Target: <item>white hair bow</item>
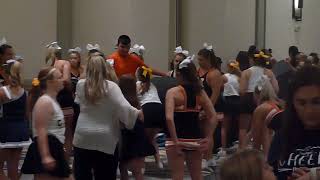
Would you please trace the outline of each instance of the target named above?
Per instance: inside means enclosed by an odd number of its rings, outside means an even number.
[[[208,45],[208,43],[204,43],[203,46],[205,49],[209,50],[213,50],[213,45]]]
[[[24,58],[22,56],[18,55],[16,55],[14,59],[18,61],[19,60],[24,60]]]
[[[77,48],[71,49],[68,50],[69,53],[74,52],[76,52],[81,53],[82,49],[79,47],[75,47]]]
[[[61,50],[62,48],[58,45],[58,41],[57,43],[56,41],[51,43],[45,46],[48,48],[55,48],[53,49]]]
[[[91,45],[93,44],[87,44],[86,49],[89,51],[93,50],[97,50],[100,51],[100,47],[99,44]]]
[[[189,54],[189,51],[185,50],[183,50],[181,46],[177,46],[179,47],[176,47],[174,52],[177,54],[181,54],[180,53],[185,55],[186,56],[190,55]]]
[[[142,45],[135,44],[132,48],[131,47],[129,53],[135,53],[140,56],[142,56],[143,55],[145,51],[145,47]]]
[[[188,67],[188,64],[193,63],[194,57],[196,56],[193,55],[191,56],[190,56],[183,60],[179,65],[179,69],[186,68]]]
[[[3,37],[0,41],[0,46],[8,43],[7,42],[7,41],[5,37]]]
[[[16,62],[16,60],[14,59],[9,59],[11,60],[7,60],[6,63],[6,64],[10,64]]]

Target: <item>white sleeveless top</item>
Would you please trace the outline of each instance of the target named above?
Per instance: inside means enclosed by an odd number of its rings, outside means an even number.
[[[51,97],[45,94],[46,95],[43,95],[38,99],[43,98],[44,98],[52,102],[53,111],[53,115],[51,120],[48,123],[47,131],[49,135],[50,134],[51,134],[58,138],[61,143],[64,143],[65,139],[65,126],[64,115],[59,105],[56,100],[55,100]],[[33,134],[35,138],[37,135],[37,133],[34,125],[35,123],[33,118]],[[34,111],[32,117],[34,117]]]
[[[225,75],[227,79],[227,83],[224,84],[224,87],[223,96],[239,96],[239,77],[233,74],[227,73],[228,74],[223,74]]]
[[[252,93],[253,91],[254,93],[255,88],[257,85],[257,83],[259,80],[264,74],[264,68],[256,66],[254,66],[248,69],[252,70],[251,71],[251,75],[248,83],[248,87],[246,92]]]
[[[147,103],[160,103],[161,105],[161,101],[158,94],[156,87],[151,83],[150,82],[150,87],[148,91],[143,94],[143,95],[138,92],[138,98],[141,105],[142,106]],[[137,81],[137,85],[141,86],[141,81]]]

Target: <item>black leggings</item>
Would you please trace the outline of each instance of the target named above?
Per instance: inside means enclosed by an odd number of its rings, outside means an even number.
[[[114,155],[107,154],[99,151],[83,149],[74,147],[74,175],[76,180],[93,180],[93,176],[95,180],[116,180],[117,175],[116,170],[117,172],[118,162],[118,151],[116,150],[114,154]]]

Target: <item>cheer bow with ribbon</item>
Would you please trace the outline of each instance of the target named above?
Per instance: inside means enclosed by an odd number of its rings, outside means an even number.
[[[183,50],[181,46],[177,46],[179,47],[176,47],[174,53],[178,54],[182,54],[186,56],[190,55],[189,54],[189,51],[185,50]]]
[[[260,51],[259,54],[254,54],[254,57],[257,58],[270,58],[270,56],[266,55],[265,54],[263,51]]]
[[[91,45],[93,44],[87,44],[86,49],[89,51],[94,50],[98,50],[99,52],[100,48],[99,44]]]
[[[146,77],[148,73],[150,77],[151,79],[152,73],[153,72],[151,68],[148,68],[144,66],[142,66],[143,71],[142,75],[145,77]]]
[[[208,45],[208,43],[204,43],[203,46],[205,49],[209,50],[213,50],[213,45]]]
[[[140,56],[142,56],[143,55],[145,51],[145,47],[142,45],[135,44],[132,48],[131,47],[129,53],[134,53]]]
[[[73,49],[69,49],[68,51],[69,53],[74,52],[81,53],[82,49],[79,47],[77,47]]]
[[[7,41],[5,37],[3,37],[0,41],[0,46],[8,43],[7,42]]]
[[[190,56],[183,60],[179,65],[179,69],[186,68],[188,67],[188,64],[193,63],[194,57],[196,56],[193,55],[191,56]]]
[[[51,43],[45,46],[48,48],[55,48],[53,49],[61,50],[62,48],[58,45],[58,41],[57,43],[56,41]]]

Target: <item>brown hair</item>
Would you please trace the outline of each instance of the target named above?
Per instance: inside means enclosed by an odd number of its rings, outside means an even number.
[[[53,47],[49,47],[47,50],[45,61],[47,63],[51,61],[51,64],[49,65],[53,66],[55,62],[56,59],[61,59],[62,55],[62,54],[61,50],[57,49]]]
[[[131,75],[124,75],[120,77],[119,82],[119,86],[124,96],[130,104],[134,107],[139,108],[140,106],[137,96],[136,83],[136,82],[135,78]]]
[[[37,79],[39,82],[39,84],[37,85],[32,85],[32,87],[29,94],[30,100],[29,105],[31,112],[35,104],[38,99],[44,92],[47,88],[47,80],[52,80],[54,76],[53,75],[54,69],[56,69],[52,67],[49,67],[41,69],[39,73],[38,74]]]
[[[178,64],[177,70],[178,74],[179,73],[181,77],[183,82],[182,83],[186,85],[191,85],[193,88],[194,93],[197,95],[199,94],[202,88],[202,86],[198,77],[196,67],[193,62],[190,63],[186,66],[188,67],[184,67],[180,69]]]
[[[205,48],[204,48],[200,50],[199,49],[198,56],[201,56],[210,61],[211,67],[218,69],[219,69],[219,63],[216,56],[214,51],[212,50],[214,49],[209,50]]]
[[[256,150],[243,150],[245,151],[238,152],[234,154],[229,158],[225,160],[222,164],[220,172],[220,176],[221,180],[258,180],[262,179],[263,175],[263,168],[264,160],[263,156],[261,152]]]

